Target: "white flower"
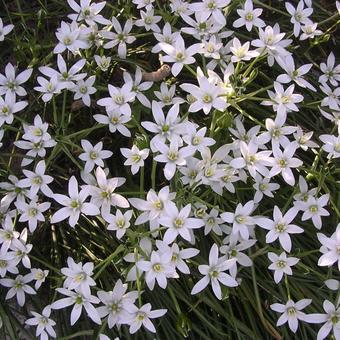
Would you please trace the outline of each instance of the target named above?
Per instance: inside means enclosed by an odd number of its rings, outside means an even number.
[[[322,31],[317,29],[317,27],[318,23],[310,23],[312,24],[307,24],[301,28],[303,32],[300,37],[300,40],[312,39],[313,38],[316,36],[322,35],[323,33]]]
[[[50,208],[51,203],[49,202],[38,203],[37,201],[37,197],[35,197],[28,203],[27,203],[23,201],[19,201],[15,202],[15,206],[16,206],[20,214],[19,222],[28,222],[29,229],[32,234],[35,231],[37,227],[38,221],[42,222],[46,221],[45,220],[43,213]]]
[[[14,240],[19,238],[20,234],[19,232],[14,230],[14,224],[12,219],[9,214],[7,214],[4,221],[0,229],[0,244],[2,244],[0,252],[4,254],[9,250],[7,249],[12,248]]]
[[[97,324],[101,324],[101,320],[99,314],[97,310],[92,304],[97,304],[101,301],[98,298],[92,295],[86,295],[78,291],[71,291],[67,289],[63,288],[57,288],[56,290],[60,293],[67,296],[67,297],[58,300],[52,303],[51,308],[54,309],[64,309],[64,308],[74,304],[71,314],[70,319],[71,327],[75,324],[79,318],[82,312],[82,308],[84,307],[87,314],[89,318]]]
[[[110,97],[103,98],[97,101],[97,104],[101,106],[105,106],[107,112],[115,111],[117,110],[125,115],[131,116],[131,109],[129,103],[135,99],[135,95],[132,91],[132,81],[124,84],[121,89],[110,84],[108,84],[108,88]]]
[[[241,157],[234,158],[230,162],[230,166],[236,169],[246,168],[249,172],[252,177],[255,178],[256,174],[259,173],[264,176],[269,177],[269,171],[267,167],[271,165],[272,158],[270,156],[272,152],[268,150],[262,151],[258,151],[259,145],[254,138],[247,144],[246,142],[242,141],[239,142],[239,148],[241,153]]]
[[[175,96],[176,86],[175,84],[171,85],[168,89],[168,86],[166,82],[162,82],[160,86],[160,91],[154,91],[155,96],[160,100],[159,104],[161,107],[169,105],[180,104],[185,102],[185,100],[179,96]]]
[[[47,186],[53,181],[53,176],[45,175],[46,165],[44,160],[40,160],[37,164],[34,171],[23,169],[23,172],[26,178],[19,180],[18,184],[20,188],[29,188],[29,197],[33,197],[38,194],[39,190],[46,196],[50,198],[53,194],[52,190]]]
[[[69,14],[68,17],[72,20],[76,21],[80,21],[84,20],[90,26],[94,25],[95,22],[106,25],[111,22],[98,13],[105,7],[106,1],[91,4],[91,0],[80,0],[80,5],[73,0],[67,0],[69,6],[77,13],[73,14]]]
[[[146,91],[152,87],[153,83],[152,81],[148,81],[142,82],[143,76],[142,70],[138,67],[137,67],[133,78],[130,74],[131,73],[125,72],[123,74],[123,78],[126,84],[127,83],[132,83],[132,91],[135,95],[138,100],[146,107],[150,108],[151,104],[149,100],[149,99],[141,92]]]
[[[5,68],[5,75],[0,74],[0,96],[8,93],[14,95],[23,96],[28,95],[26,91],[21,85],[26,82],[27,82],[31,75],[32,75],[33,69],[28,69],[16,75],[16,70],[12,64],[8,63]]]
[[[308,18],[313,12],[313,8],[310,7],[304,8],[304,1],[300,0],[296,8],[294,8],[294,7],[291,3],[287,2],[285,4],[287,11],[291,16],[290,22],[295,25],[294,26],[294,30],[293,30],[295,37],[298,37],[300,33],[301,28],[301,24],[312,24],[312,21]]]
[[[30,275],[30,280],[36,280],[35,285],[35,290],[38,290],[42,284],[43,282],[44,284],[45,280],[49,273],[49,270],[43,270],[39,268],[31,268],[31,273],[27,274]]]
[[[77,52],[80,49],[84,49],[88,47],[88,44],[84,41],[80,39],[80,34],[81,32],[76,21],[72,21],[71,23],[67,23],[62,21],[60,26],[55,33],[59,43],[55,46],[54,51],[55,54],[59,54],[67,50],[73,53]]]
[[[128,311],[132,316],[128,322],[130,326],[129,331],[130,334],[134,334],[139,330],[142,325],[152,333],[156,333],[156,329],[150,319],[157,318],[163,316],[167,311],[167,309],[163,309],[151,310],[151,305],[152,304],[148,303],[139,308],[132,304],[128,304]]]
[[[159,192],[158,194],[152,189],[149,190],[146,197],[146,201],[138,198],[130,198],[129,200],[132,206],[139,210],[144,212],[136,218],[135,225],[139,225],[144,223],[149,222],[151,230],[156,230],[159,226],[159,218],[164,216],[165,207],[169,202],[175,198],[176,194],[170,192],[169,186],[164,186]]]
[[[330,236],[332,237],[327,237],[323,234],[317,232],[317,236],[319,240],[322,245],[319,251],[323,253],[323,255],[319,258],[318,265],[321,266],[330,266],[337,262],[338,262],[338,267],[340,271],[340,224],[338,224],[336,231]]]
[[[111,40],[103,45],[105,49],[110,49],[118,44],[118,53],[119,57],[124,59],[126,58],[127,50],[126,44],[131,44],[137,39],[133,36],[129,34],[133,26],[133,23],[131,19],[126,20],[124,27],[123,29],[119,22],[113,15],[111,21],[116,33],[110,32],[105,30],[101,31],[101,35],[106,39]]]
[[[125,124],[131,120],[131,115],[127,115],[122,113],[118,110],[111,110],[106,114],[108,115],[96,114],[93,116],[96,121],[102,124],[109,125],[109,129],[112,134],[118,130],[123,136],[127,137],[131,137],[131,133],[125,125]]]
[[[202,71],[198,66],[197,71],[197,78],[199,86],[191,84],[185,84],[179,85],[183,90],[187,92],[195,98],[195,101],[191,104],[189,108],[189,112],[196,112],[202,109],[207,116],[213,107],[214,108],[220,111],[224,111],[229,104],[220,96],[226,92],[221,86],[217,86],[204,76]]]
[[[248,32],[252,30],[253,26],[260,28],[261,26],[261,28],[265,26],[265,22],[261,19],[259,17],[262,13],[263,9],[258,8],[254,9],[252,0],[247,0],[245,1],[243,9],[237,9],[237,13],[241,17],[233,22],[233,27],[237,28],[241,27],[245,25]]]
[[[16,295],[17,302],[21,307],[24,306],[25,302],[25,293],[32,295],[36,295],[36,291],[26,283],[31,282],[31,278],[29,274],[28,274],[24,276],[20,275],[17,275],[15,279],[10,279],[6,278],[4,279],[0,279],[0,284],[3,286],[8,287],[10,288],[6,295],[5,299],[7,300],[11,298]]]
[[[305,230],[291,223],[297,215],[297,212],[295,208],[291,208],[283,215],[278,206],[274,206],[273,215],[273,220],[263,217],[257,217],[256,222],[259,226],[269,231],[266,236],[266,243],[271,243],[278,239],[283,249],[289,253],[292,246],[290,236],[289,234],[301,233]]]
[[[298,201],[308,202],[306,201],[311,197],[315,196],[315,195],[317,192],[317,188],[314,188],[310,190],[308,189],[308,185],[305,179],[300,175],[299,178],[299,192],[296,194],[293,197],[295,201],[294,203],[294,207],[295,206]]]
[[[273,303],[270,307],[271,309],[279,313],[283,313],[278,320],[276,326],[280,326],[288,321],[289,327],[292,332],[296,333],[298,326],[298,320],[305,321],[309,321],[307,316],[304,312],[300,312],[313,301],[310,299],[303,299],[295,303],[293,300],[288,300],[286,304]]]
[[[272,145],[276,147],[280,145],[284,147],[290,143],[289,139],[285,136],[291,134],[297,130],[297,126],[284,126],[288,115],[284,112],[280,112],[282,113],[277,113],[276,117],[274,121],[268,117],[265,122],[267,132],[264,132],[257,137],[257,143],[260,145],[265,144],[271,141]]]
[[[321,102],[321,106],[327,106],[332,110],[340,111],[340,87],[336,87],[334,90],[329,87],[325,82],[324,84],[320,85],[320,89],[323,91],[326,96]]]
[[[83,188],[79,193],[78,183],[75,177],[73,175],[69,181],[68,186],[69,196],[64,195],[60,194],[54,194],[53,197],[58,203],[64,206],[64,207],[55,212],[51,218],[51,223],[57,223],[69,217],[69,226],[74,227],[77,223],[81,213],[92,216],[99,215],[99,210],[97,206],[91,203],[84,202],[89,195],[89,191]]]
[[[97,207],[101,207],[101,213],[103,218],[106,218],[110,213],[111,206],[117,206],[123,208],[129,208],[129,202],[121,195],[114,192],[116,188],[122,185],[126,181],[116,177],[108,179],[107,176],[102,168],[98,167],[95,172],[97,183],[97,185],[90,185],[88,189],[83,189],[88,191],[88,194],[92,196],[91,199],[91,204]]]
[[[160,42],[171,44],[175,41],[180,34],[180,32],[176,32],[172,33],[172,29],[170,23],[166,22],[164,26],[162,31],[163,34],[155,32],[153,34],[157,41]],[[158,53],[162,50],[158,42],[157,44],[152,47],[152,53]],[[149,2],[151,1],[149,0],[145,0]]]
[[[48,80],[42,77],[37,77],[37,80],[40,86],[34,87],[34,90],[40,92],[45,93],[42,95],[42,99],[45,103],[50,101],[52,98],[54,94],[59,94],[61,91],[63,87],[61,83],[58,79],[58,75],[54,75]]]
[[[221,283],[226,286],[231,287],[236,287],[238,284],[236,280],[225,272],[226,270],[230,268],[235,264],[236,258],[228,259],[224,256],[219,258],[218,255],[219,251],[218,247],[215,243],[211,248],[209,255],[209,265],[199,265],[198,268],[199,272],[203,275],[205,275],[201,280],[196,283],[192,289],[191,293],[192,295],[196,294],[200,292],[210,283],[211,283],[213,291],[216,297],[220,300],[222,299],[222,294],[220,284]]]
[[[257,51],[249,51],[250,43],[249,41],[242,45],[239,39],[235,37],[232,42],[233,44],[234,45],[230,46],[230,51],[234,54],[231,58],[231,62],[247,61],[260,55],[261,54]]]
[[[219,25],[224,26],[226,23],[226,19],[224,15],[221,10],[223,8],[229,5],[231,1],[232,0],[202,0],[202,2],[198,2],[192,3],[189,6],[190,9],[196,12],[200,12],[203,20],[206,20],[211,16]]]
[[[80,159],[86,162],[85,164],[84,171],[87,172],[91,172],[93,169],[95,165],[100,167],[104,167],[104,164],[103,159],[106,159],[111,157],[113,153],[112,152],[107,150],[103,150],[103,144],[102,142],[98,142],[97,144],[93,146],[88,140],[82,138],[81,142],[82,148],[83,148],[85,152],[79,155]]]
[[[56,81],[51,78],[55,79],[55,76],[57,76],[58,85],[60,85],[56,87],[63,89],[67,89],[71,90],[75,86],[74,82],[82,80],[86,77],[87,73],[79,73],[84,67],[86,63],[86,59],[81,59],[72,65],[69,69],[65,60],[60,53],[57,56],[57,65],[59,72],[51,67],[45,66],[39,67],[39,71],[47,77],[49,77],[51,80],[50,83],[54,83]],[[39,81],[40,85],[42,83]]]
[[[6,276],[7,271],[10,273],[14,274],[18,274],[19,272],[17,266],[19,262],[19,260],[18,259],[14,257],[14,252],[9,251],[5,251],[5,252],[1,250],[0,253],[0,264],[1,262],[0,271],[0,275],[2,278]]]
[[[222,245],[220,249],[221,253],[228,255],[228,258],[231,259],[235,258],[236,262],[229,269],[231,276],[235,278],[237,274],[237,266],[238,262],[241,266],[248,267],[253,266],[253,262],[250,257],[242,252],[243,251],[253,246],[256,242],[256,240],[251,239],[238,242],[238,241],[227,236],[222,242],[230,244]]]
[[[195,243],[195,240],[192,229],[200,228],[204,225],[204,221],[202,219],[194,218],[189,217],[191,210],[191,204],[187,204],[185,207],[180,210],[177,207],[173,202],[169,202],[165,208],[165,216],[160,218],[159,221],[160,224],[168,228],[164,234],[163,241],[167,244],[174,242],[178,235],[179,235],[187,241],[193,244]]]
[[[314,225],[317,229],[321,229],[322,225],[322,222],[321,217],[324,216],[329,216],[329,212],[323,207],[327,205],[329,198],[329,194],[325,194],[320,197],[321,198],[310,197],[305,201],[296,202],[295,207],[298,209],[303,211],[303,216],[302,214],[301,220],[304,221],[310,219],[312,219],[312,221]]]
[[[243,206],[240,202],[237,206],[234,213],[228,212],[221,213],[221,217],[225,222],[232,223],[232,233],[236,238],[239,235],[245,240],[249,239],[249,228],[255,225],[256,221],[251,215],[254,210],[254,201],[249,201]]]
[[[142,121],[141,124],[145,129],[151,132],[157,134],[151,139],[150,144],[151,150],[154,152],[158,151],[158,144],[167,140],[176,142],[179,144],[181,143],[181,139],[180,135],[182,131],[183,132],[181,127],[183,126],[180,122],[180,118],[178,117],[179,111],[179,104],[173,105],[168,112],[167,116],[164,115],[163,110],[160,104],[156,101],[152,101],[152,112],[155,123],[148,121]]]
[[[176,273],[174,267],[171,263],[171,255],[172,255],[170,251],[165,253],[160,253],[156,251],[152,251],[149,262],[148,260],[141,260],[136,263],[137,267],[141,270],[146,272],[145,277],[145,281],[149,289],[153,291],[156,280],[161,288],[165,289],[167,286],[167,278],[174,277]]]
[[[298,263],[299,259],[294,257],[287,257],[286,253],[282,252],[279,256],[272,252],[268,252],[268,257],[272,263],[268,268],[271,270],[274,270],[274,280],[277,285],[281,280],[284,274],[288,275],[292,275],[292,271],[290,267]]]
[[[23,110],[28,104],[29,103],[25,101],[21,101],[17,102],[15,96],[13,96],[11,92],[6,92],[5,99],[3,99],[0,95],[0,128],[4,123],[9,124],[9,125],[13,123],[14,118],[14,114],[18,112]]]
[[[73,92],[75,92],[74,99],[75,100],[81,99],[85,105],[89,107],[91,106],[91,102],[90,95],[95,93],[97,91],[95,87],[93,87],[96,77],[92,76],[90,77],[84,81],[85,80],[79,80],[76,84],[72,89]]]
[[[311,85],[308,81],[305,80],[303,76],[307,74],[312,69],[313,64],[307,64],[303,65],[296,69],[294,60],[292,56],[289,55],[281,59],[278,57],[277,62],[286,73],[278,76],[276,80],[281,83],[289,83],[293,81],[299,86],[303,88],[307,88],[313,91],[316,91],[315,87]]]
[[[270,182],[270,178],[266,178],[266,177],[262,178],[259,174],[256,174],[255,179],[255,184],[254,182],[253,187],[256,191],[256,192],[254,196],[254,203],[259,203],[262,199],[264,194],[265,195],[272,198],[274,197],[274,196],[272,192],[273,191],[280,189],[280,185],[276,183],[272,183]]]
[[[324,135],[320,135],[319,138],[324,144],[322,147],[322,149],[326,151],[328,153],[327,157],[328,159],[335,158],[339,158],[340,156],[340,136],[329,135],[327,134],[322,134]]]
[[[295,86],[294,84],[289,86],[285,91],[284,88],[280,83],[275,81],[274,84],[275,93],[269,90],[267,91],[269,96],[272,100],[266,100],[261,102],[261,105],[273,106],[273,110],[278,112],[278,114],[282,114],[293,111],[298,112],[299,110],[295,104],[303,101],[303,96],[299,94],[293,94]]]
[[[336,307],[334,304],[327,300],[326,299],[323,303],[323,307],[325,312],[327,313],[323,314],[318,314],[319,320],[320,324],[321,323],[325,322],[323,326],[320,329],[317,336],[317,340],[322,340],[326,338],[331,331],[333,331],[333,334],[336,340],[340,338],[340,307],[337,305]]]
[[[94,55],[94,58],[99,68],[104,72],[108,70],[111,62],[111,57],[102,56],[96,55]]]
[[[38,312],[30,311],[34,318],[26,319],[25,324],[32,326],[36,326],[36,337],[40,336],[40,340],[47,340],[49,336],[55,338],[56,334],[53,328],[56,324],[54,320],[50,318],[51,310],[51,306],[49,305],[43,309],[41,314],[37,313]]]
[[[102,291],[97,292],[97,296],[104,305],[97,308],[98,313],[101,318],[109,317],[107,318],[109,329],[116,325],[126,324],[131,315],[127,310],[128,309],[127,304],[133,304],[138,296],[138,291],[126,292],[128,287],[127,284],[123,284],[119,278],[116,282],[114,287],[112,291],[108,292]]]
[[[153,8],[149,8],[147,7],[145,12],[141,10],[140,12],[141,18],[141,19],[136,20],[135,25],[140,27],[144,27],[146,31],[152,30],[154,32],[160,33],[160,29],[157,23],[163,18],[160,16],[155,16],[154,14],[154,10]]]
[[[307,151],[308,149],[308,147],[313,148],[317,148],[320,146],[314,142],[310,140],[313,135],[313,133],[315,132],[311,131],[304,133],[304,132],[300,126],[297,126],[297,130],[293,135],[295,139],[297,144],[303,149],[301,150]]]
[[[163,57],[164,62],[173,62],[172,70],[172,74],[176,77],[180,73],[182,69],[184,64],[191,64],[195,63],[195,59],[193,55],[199,52],[200,48],[199,44],[195,44],[187,48],[185,47],[184,40],[180,34],[172,45],[165,43],[159,43],[161,48],[167,55]]]
[[[0,42],[5,40],[4,39],[5,35],[9,34],[13,29],[14,27],[15,26],[11,24],[4,26],[2,19],[0,17]]]
[[[189,156],[191,153],[190,149],[183,148],[179,148],[177,142],[171,141],[169,146],[164,143],[160,142],[157,146],[161,154],[158,155],[153,159],[158,162],[165,163],[164,172],[165,177],[167,180],[171,180],[175,174],[177,166],[182,166],[186,164],[185,158]]]
[[[320,64],[320,68],[321,70],[324,74],[319,77],[319,83],[326,83],[328,80],[333,86],[337,86],[339,81],[340,81],[340,64],[339,64],[335,66],[335,56],[333,52],[331,52],[328,57],[327,60],[327,65],[326,63],[322,63]]]
[[[185,274],[190,274],[190,270],[188,266],[184,260],[191,258],[195,256],[199,253],[199,250],[194,248],[190,248],[180,249],[177,243],[173,243],[170,248],[165,242],[158,240],[156,240],[156,244],[161,253],[169,252],[170,250],[171,254],[171,264],[182,273]]]
[[[92,262],[88,262],[83,265],[82,262],[76,263],[74,261],[71,257],[68,257],[67,262],[68,267],[61,268],[61,273],[67,277],[64,282],[63,287],[71,290],[76,290],[82,293],[87,296],[90,295],[90,286],[95,286],[96,284],[94,280],[90,277],[93,275],[93,270],[94,266]]]
[[[124,162],[124,165],[129,166],[131,166],[131,170],[132,174],[134,174],[138,173],[139,169],[144,166],[144,160],[148,157],[149,153],[149,149],[146,148],[141,150],[135,145],[133,145],[131,149],[131,150],[127,148],[121,148],[120,150],[123,155],[123,156],[128,159]]]
[[[203,218],[204,223],[204,233],[205,235],[210,234],[211,230],[218,235],[222,235],[222,226],[223,222],[222,218],[218,217],[219,213],[220,212],[216,209],[214,208],[210,210],[210,212],[205,214]]]
[[[287,184],[293,186],[295,183],[295,178],[291,169],[292,168],[296,168],[303,165],[303,162],[299,159],[293,157],[296,151],[297,147],[295,143],[290,143],[286,145],[283,151],[278,147],[273,146],[273,154],[274,158],[272,162],[273,162],[273,166],[269,173],[269,177],[272,177],[280,173]]]
[[[267,60],[270,67],[274,65],[274,60],[279,57],[281,58],[285,56],[291,54],[284,48],[291,44],[292,40],[290,39],[283,39],[286,33],[280,33],[280,27],[277,22],[273,27],[267,25],[264,30],[260,26],[259,31],[259,39],[253,40],[251,43],[253,46],[258,47],[258,51],[262,54],[263,52],[267,52],[268,54]]]
[[[126,211],[124,214],[118,209],[116,211],[116,215],[111,215],[106,218],[106,219],[109,223],[107,230],[112,230],[116,231],[116,235],[117,239],[121,239],[124,235],[126,231],[130,226],[130,220],[132,216],[133,211],[131,210]]]

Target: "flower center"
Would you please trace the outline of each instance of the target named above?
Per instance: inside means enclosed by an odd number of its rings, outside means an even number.
[[[75,209],[79,208],[80,205],[78,201],[76,200],[72,200],[70,205],[71,207],[71,208]]]
[[[0,260],[0,268],[6,268],[8,263],[6,260]]]
[[[132,154],[132,159],[134,163],[138,163],[141,159],[141,156],[138,154],[134,154],[133,156]]]
[[[78,295],[75,300],[75,304],[82,304],[83,303],[83,299],[81,295]]]
[[[48,318],[44,316],[40,318],[40,324],[44,325],[48,324]]]
[[[217,270],[213,270],[209,272],[210,276],[213,278],[217,278],[219,276],[219,272]]]
[[[312,213],[317,213],[318,211],[318,206],[316,205],[312,205],[309,207],[309,211]]]
[[[179,52],[177,53],[176,54],[176,60],[179,62],[183,61],[185,58],[183,53]]]
[[[177,218],[174,220],[174,224],[175,228],[179,228],[183,227],[184,223],[183,219],[179,218]]]
[[[64,45],[68,46],[69,45],[72,43],[72,39],[69,37],[65,37],[63,40]]]
[[[167,132],[169,131],[170,127],[169,125],[165,124],[162,126],[162,132],[166,133]]]
[[[80,282],[84,281],[86,277],[86,273],[82,272],[78,274],[77,274],[74,279],[75,281],[79,283]]]
[[[287,313],[291,316],[294,316],[296,314],[296,310],[295,307],[290,307],[287,309]]]
[[[38,211],[36,208],[30,208],[28,212],[28,215],[31,217],[35,217],[37,215]]]
[[[277,263],[277,267],[280,268],[284,268],[286,266],[286,262],[282,260],[279,260]]]
[[[94,160],[98,158],[98,156],[97,152],[93,151],[91,151],[89,155],[91,160]]]
[[[211,103],[212,101],[212,96],[208,94],[207,94],[203,96],[202,101],[205,103]]]
[[[259,189],[262,191],[263,191],[267,190],[268,186],[269,185],[263,183],[259,185]]]
[[[235,217],[236,222],[240,224],[242,224],[246,221],[246,217],[241,215],[239,215]]]
[[[281,135],[281,130],[278,128],[274,128],[276,129],[273,129],[271,134],[273,138],[278,139]]]
[[[202,138],[198,136],[195,136],[192,140],[192,144],[195,145],[199,145],[201,142]]]
[[[153,206],[158,210],[162,210],[163,208],[163,204],[160,200],[155,202],[154,201]]]
[[[85,86],[81,86],[79,90],[81,92],[79,93],[86,94],[87,92],[87,87]]]
[[[159,263],[157,263],[153,265],[153,270],[158,273],[162,271],[162,265]]]
[[[169,151],[168,156],[167,156],[169,160],[174,161],[176,161],[178,158],[178,152],[176,151]]]
[[[115,103],[119,105],[125,104],[124,103],[124,96],[122,95],[116,95],[114,99]]]
[[[245,20],[248,21],[252,21],[254,17],[252,13],[250,12],[245,15]]]
[[[116,221],[117,226],[120,228],[124,228],[125,224],[125,219],[123,218],[119,219]]]
[[[230,255],[232,257],[236,257],[237,255],[237,251],[238,250],[235,249],[231,250]]]
[[[287,165],[287,163],[285,159],[280,159],[278,163],[280,164],[278,165],[282,168],[285,168]]]
[[[276,226],[276,231],[280,233],[283,233],[286,229],[286,224],[284,223],[278,223]]]
[[[117,124],[119,123],[119,118],[117,117],[111,117],[111,120],[110,120],[112,124],[116,125]]]

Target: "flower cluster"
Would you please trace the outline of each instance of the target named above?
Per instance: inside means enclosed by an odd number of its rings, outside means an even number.
[[[44,339],[59,337],[56,320],[65,312],[71,326],[86,320],[99,328],[88,335],[105,340],[106,334],[125,337],[143,328],[153,333],[159,332],[155,324],[175,315],[185,324],[184,310],[196,311],[196,306],[203,303],[213,310],[210,293],[219,301],[246,294],[249,305],[250,282],[255,291],[257,312],[270,335],[279,338],[277,332],[265,317],[257,286],[261,287],[272,303],[266,312],[273,319],[280,312],[276,326],[287,324],[292,332],[297,333],[300,321],[312,324],[323,323],[316,336],[320,340],[331,334],[340,340],[339,293],[331,302],[332,290],[339,290],[340,236],[337,159],[340,155],[340,67],[332,50],[313,60],[308,51],[326,42],[334,25],[327,29],[328,20],[338,19],[340,4],[334,17],[318,23],[312,1],[285,2],[276,12],[287,17],[284,25],[271,22],[265,13],[272,7],[259,1],[204,0],[200,1],[171,0],[165,4],[146,0],[127,1],[120,11],[107,1],[68,0],[68,11],[58,25],[50,55],[25,69],[7,62],[0,77],[0,160],[5,165],[0,171],[0,284],[6,292],[5,301],[15,297],[18,305],[31,311],[24,324],[36,327],[36,337]],[[18,29],[0,19],[0,45]],[[322,291],[321,303],[312,304],[312,299],[302,297],[313,289]],[[305,271],[316,276],[309,280],[306,291],[292,288],[304,283]],[[147,68],[148,61],[159,63],[161,67]],[[263,277],[263,285],[255,280],[258,271]],[[48,239],[48,256],[44,257],[46,250],[42,239]],[[45,295],[41,286],[55,293]],[[143,52],[149,60],[137,59]],[[171,338],[170,333],[160,333],[165,338]],[[247,324],[245,334],[251,334]],[[307,306],[311,313],[302,312]],[[216,310],[219,316],[224,307]],[[233,326],[238,328],[233,315]]]

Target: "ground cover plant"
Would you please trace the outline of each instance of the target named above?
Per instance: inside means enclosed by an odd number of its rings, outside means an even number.
[[[137,0],[127,1],[55,0],[1,1],[0,16],[0,333],[1,339],[276,339],[340,339],[340,136],[340,66],[337,53],[340,3],[335,1],[307,0],[296,1],[220,0],[186,1]]]

